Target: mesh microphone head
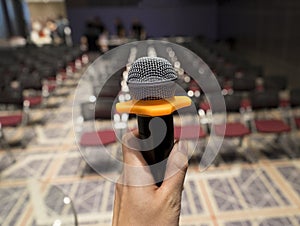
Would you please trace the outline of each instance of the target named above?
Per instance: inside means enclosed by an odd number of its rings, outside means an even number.
[[[155,57],[143,57],[138,59],[132,64],[130,69],[128,73],[128,85],[132,98],[136,100],[149,100],[164,99],[173,97],[175,93],[175,80],[178,78],[173,67],[170,62],[163,58]]]

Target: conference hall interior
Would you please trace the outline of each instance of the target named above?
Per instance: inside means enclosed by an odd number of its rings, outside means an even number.
[[[163,58],[170,63],[177,76],[174,86],[174,98],[187,98],[192,102],[190,106],[175,110],[172,114],[174,125],[171,129],[174,140],[184,143],[188,153],[188,167],[181,198],[179,226],[300,226],[300,50],[300,1],[293,0],[67,0],[0,0],[0,226],[58,226],[62,225],[97,226],[112,225],[115,194],[115,187],[123,170],[122,137],[138,128],[137,119],[141,116],[129,111],[120,111],[116,105],[134,102],[128,80],[132,64],[142,57]]]

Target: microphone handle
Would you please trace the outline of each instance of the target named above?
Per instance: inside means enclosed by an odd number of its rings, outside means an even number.
[[[150,137],[149,143],[146,144],[148,147],[142,147],[142,154],[149,166],[155,181],[156,181],[157,187],[161,185],[164,179],[167,161],[161,162],[168,157],[173,147],[174,143],[174,133],[173,114],[169,114],[171,115],[157,116],[162,119],[165,125],[161,125],[161,120],[153,120],[152,125],[153,131],[152,135],[149,128],[150,121],[156,117],[147,116],[143,116],[137,115],[139,135],[141,139],[146,139]],[[166,134],[162,134],[161,135],[161,130],[162,126],[166,126]],[[155,147],[153,150],[149,150],[149,145],[150,146]],[[162,139],[162,136],[165,135],[161,143],[158,142]],[[160,164],[153,165],[157,163]]]

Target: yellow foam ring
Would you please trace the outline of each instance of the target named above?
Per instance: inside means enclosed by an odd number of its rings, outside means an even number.
[[[174,96],[174,97],[166,99],[154,100],[132,100],[130,101],[117,103],[116,108],[116,110],[120,113],[130,113],[140,115],[150,116],[154,117],[158,116],[167,115],[172,113],[176,110],[186,107],[190,106],[192,102],[190,98],[186,96]]]

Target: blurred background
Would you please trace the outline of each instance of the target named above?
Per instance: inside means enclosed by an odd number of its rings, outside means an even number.
[[[295,0],[56,0],[0,0],[0,225],[111,225],[114,194],[114,181],[119,175],[121,168],[114,164],[115,160],[122,161],[121,147],[117,137],[129,130],[137,127],[134,115],[120,114],[115,111],[115,103],[131,99],[126,81],[131,63],[140,56],[160,56],[170,61],[178,74],[177,84],[183,89],[175,94],[190,96],[196,111],[174,112],[175,137],[186,140],[191,152],[190,165],[183,193],[180,226],[205,226],[220,225],[233,226],[300,225],[300,171],[299,167],[300,89],[299,43],[300,35],[300,1]],[[203,160],[210,135],[224,138],[220,150],[209,150],[215,158],[208,162]],[[128,48],[113,59],[106,59],[98,65],[93,63],[99,57],[124,44],[128,44]],[[207,65],[183,57],[175,43],[198,55]],[[211,101],[216,93],[224,97],[226,109],[211,109]],[[204,88],[188,71],[205,72]],[[214,124],[214,118],[219,115],[228,121]],[[173,44],[160,45],[150,40],[162,40]],[[141,45],[135,41],[148,41]],[[125,64],[120,68],[117,61]],[[177,113],[184,115],[181,119]],[[220,89],[216,89],[215,81]]]

